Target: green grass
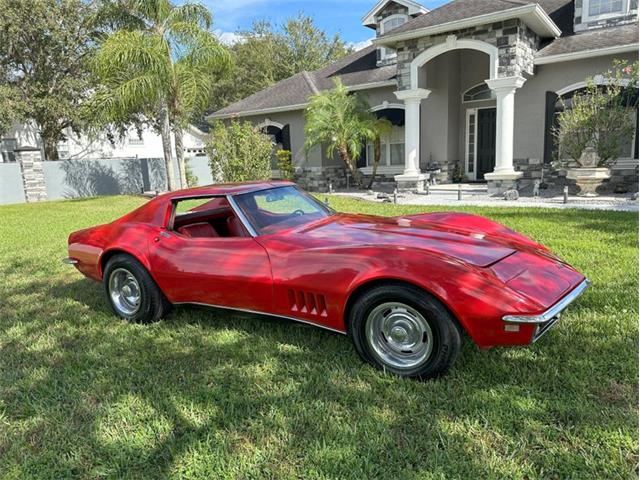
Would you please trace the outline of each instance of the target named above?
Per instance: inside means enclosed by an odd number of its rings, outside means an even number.
[[[463,210],[486,215],[543,242],[590,277],[594,285],[543,340],[528,348],[480,351],[467,339],[455,367],[445,379],[425,383],[403,380],[373,370],[360,361],[346,337],[282,320],[191,308],[178,308],[166,320],[151,326],[129,325],[114,318],[103,299],[101,286],[81,277],[73,268],[61,265],[68,232],[115,218],[143,202],[139,198],[121,197],[0,207],[0,479],[25,478],[216,478],[358,478],[448,479],[453,478],[631,478],[637,465],[638,351],[638,280],[637,214],[527,209],[469,208]],[[333,197],[330,202],[337,210],[388,215],[433,210],[428,208],[380,205]]]

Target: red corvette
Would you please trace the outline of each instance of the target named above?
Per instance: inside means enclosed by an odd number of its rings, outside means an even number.
[[[456,359],[464,331],[481,348],[505,345],[527,345],[537,340],[556,323],[561,312],[589,286],[585,277],[536,242],[486,218],[462,213],[434,213],[390,218],[336,213],[289,182],[265,182],[211,186],[164,194],[114,222],[70,234],[67,261],[92,280],[103,281],[108,300],[117,316],[133,322],[151,322],[162,318],[174,304],[200,304],[288,318],[349,335],[362,358],[374,366],[406,377],[431,378],[445,373]]]

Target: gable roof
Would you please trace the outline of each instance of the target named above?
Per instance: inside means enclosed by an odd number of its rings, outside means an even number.
[[[388,4],[392,2],[406,7],[410,16],[423,14],[428,12],[429,10],[413,0],[381,0],[362,18],[362,25],[370,27],[376,25],[375,15]]]
[[[454,0],[423,15],[419,16],[383,35],[373,43],[388,44],[401,40],[451,31],[485,23],[491,23],[509,18],[521,17],[537,33],[544,37],[557,37],[562,33],[549,16],[549,11],[556,11],[559,4],[566,4],[568,0],[540,0],[536,2],[528,0]]]
[[[257,114],[273,113],[279,111],[296,110],[305,108],[310,96],[321,91],[331,89],[334,84],[334,79],[339,77],[346,86],[353,90],[395,85],[396,66],[376,67],[377,56],[375,46],[369,46],[335,62],[324,68],[311,72],[302,72],[281,81],[259,92],[219,110],[208,117],[210,119],[219,119]]]
[[[630,23],[630,24],[584,31],[576,34],[556,39],[537,52],[535,59],[535,64],[543,64],[582,58],[634,51],[638,50],[639,35],[638,30],[638,22]]]

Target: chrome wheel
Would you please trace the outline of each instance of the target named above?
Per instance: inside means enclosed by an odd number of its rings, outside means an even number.
[[[405,304],[397,302],[391,302],[382,304],[374,308],[368,316],[365,325],[366,338],[373,352],[383,364],[396,369],[405,370],[413,369],[426,361],[432,352],[434,344],[433,332],[428,322],[417,310]]]
[[[113,304],[118,313],[124,316],[131,316],[137,313],[140,307],[141,299],[141,292],[139,284],[137,280],[128,270],[121,268],[117,268],[111,274],[109,278],[109,294]]]

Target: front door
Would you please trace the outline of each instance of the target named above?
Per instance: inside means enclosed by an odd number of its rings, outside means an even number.
[[[485,173],[492,173],[495,167],[496,141],[496,108],[485,108],[478,109],[477,120],[477,174],[476,178],[483,181]]]

